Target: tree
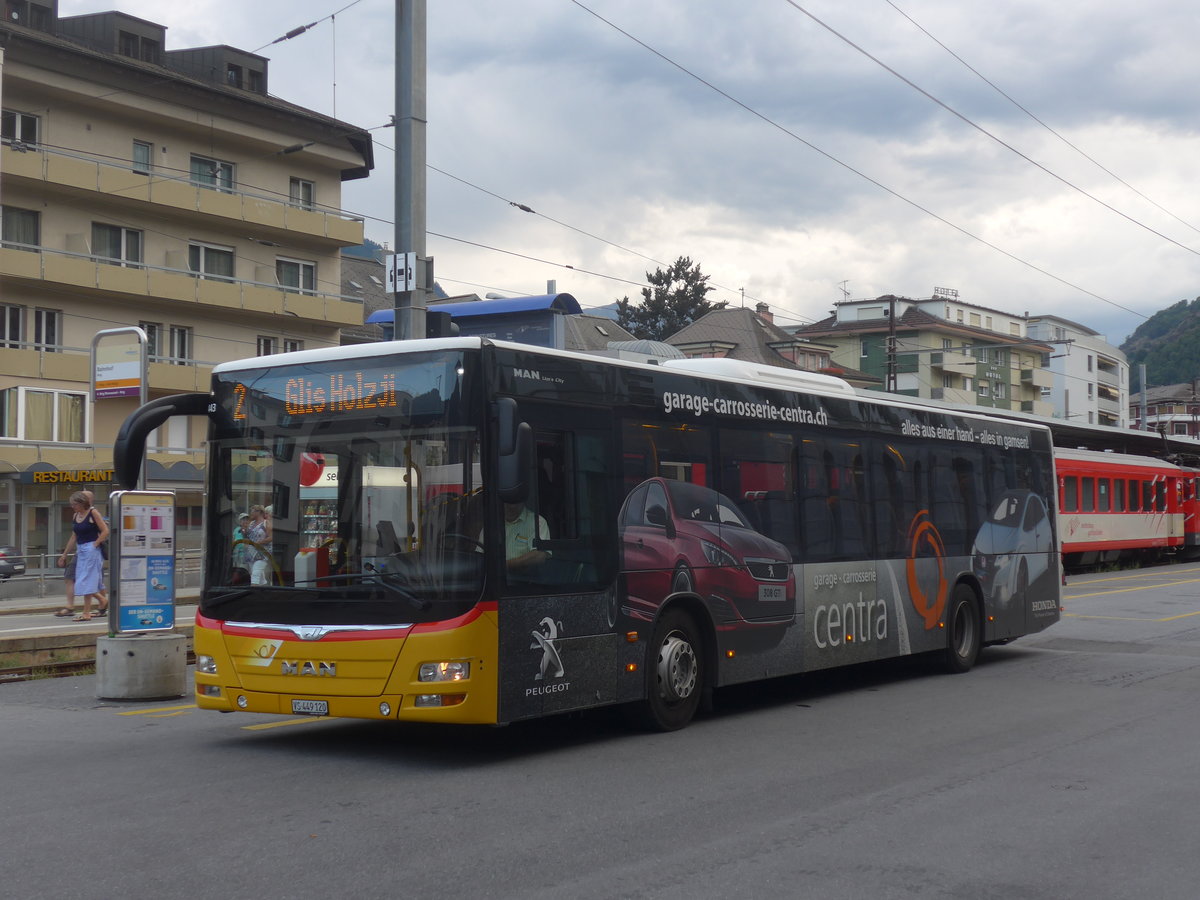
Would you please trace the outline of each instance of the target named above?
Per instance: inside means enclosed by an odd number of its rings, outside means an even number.
[[[693,264],[690,258],[681,256],[665,271],[661,268],[645,275],[650,286],[641,289],[642,302],[635,306],[627,296],[617,302],[618,323],[640,339],[665,340],[687,325],[711,311],[725,308],[726,302],[711,303],[704,298],[715,289],[708,286],[709,276],[702,274],[698,263]]]

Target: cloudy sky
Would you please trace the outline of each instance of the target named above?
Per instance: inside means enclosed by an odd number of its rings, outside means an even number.
[[[637,294],[647,271],[689,255],[719,288],[710,299],[769,304],[783,325],[821,319],[837,300],[886,294],[928,298],[935,286],[954,289],[967,301],[1005,311],[1062,314],[1121,342],[1146,316],[1200,292],[1200,57],[1200,5],[1172,0],[1119,4],[1104,1],[856,0],[428,0],[428,164],[428,245],[439,282],[451,293],[542,293],[551,278],[588,308]],[[269,57],[271,93],[366,128],[384,124],[393,112],[393,0],[59,0],[63,16],[115,8],[168,26],[167,49],[225,43]],[[376,130],[376,170],[369,180],[347,184],[342,206],[366,217],[370,238],[393,244],[392,130]],[[319,23],[292,41],[270,44],[293,27]]]

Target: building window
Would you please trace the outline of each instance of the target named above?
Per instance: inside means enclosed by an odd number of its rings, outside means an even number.
[[[985,328],[988,330],[993,330],[993,316],[985,316]]]
[[[315,262],[278,258],[277,263],[277,281],[280,286],[307,293],[315,292]]]
[[[251,91],[259,93],[265,93],[264,85],[263,72],[256,70],[248,70],[248,81],[247,88]]]
[[[232,163],[217,160],[193,154],[191,158],[190,169],[192,183],[202,186],[227,191],[232,191],[234,182],[234,167]]]
[[[943,375],[943,388],[948,389],[954,389],[956,386],[956,378],[955,374],[945,373]]]
[[[283,339],[282,344],[283,352],[297,352],[304,349],[304,341],[297,339]]]
[[[268,356],[276,353],[276,339],[273,337],[260,335],[257,339],[257,343],[256,356]]]
[[[231,280],[234,273],[234,250],[231,248],[194,242],[189,245],[189,267],[192,272],[197,273],[203,278],[227,281]]]
[[[37,390],[24,387],[13,387],[0,391],[0,436],[21,440],[81,443],[85,441],[85,426],[86,394],[62,391]]]
[[[92,223],[92,253],[100,260],[106,263],[116,265],[138,265],[143,261],[142,252],[143,235],[141,231],[100,223]]]
[[[989,394],[989,383],[984,380],[978,381],[978,396],[983,397],[987,397]]]
[[[149,62],[155,63],[159,62],[159,44],[155,40],[125,31],[120,31],[118,37],[118,51],[120,55]]]
[[[62,349],[60,337],[61,333],[62,311],[38,308],[33,311],[33,341],[35,349],[49,351],[58,351]]]
[[[979,313],[970,313],[970,325],[977,327],[981,326],[981,317]]]
[[[8,304],[0,304],[0,347],[18,349],[22,346],[24,335],[23,327],[25,307]]]
[[[1021,333],[1020,324],[1015,322],[1009,324],[1010,335],[1017,336],[1019,337]]]
[[[6,142],[17,141],[28,144],[37,144],[39,136],[39,120],[37,116],[10,110],[3,110],[0,114],[0,137]]]
[[[187,327],[171,325],[169,329],[169,337],[170,345],[168,363],[176,365],[182,365],[189,364],[192,360],[192,329]]]
[[[153,146],[151,143],[135,140],[132,142],[132,168],[135,173],[144,174],[150,174],[152,167]]]
[[[869,352],[870,346],[868,341],[864,339],[860,343],[860,355],[862,358],[866,358],[869,356]]]
[[[7,247],[35,252],[40,247],[40,214],[36,211],[5,206],[0,211],[0,245]]]
[[[165,361],[161,354],[162,340],[162,325],[158,323],[154,323],[142,321],[137,324],[145,333],[147,338],[147,354],[150,362],[161,362]]]
[[[1090,353],[1087,357],[1087,371],[1091,373],[1094,369],[1094,357]]]
[[[956,318],[957,322],[962,323],[964,320],[964,311],[961,309],[956,309]]]
[[[947,338],[942,338],[942,350],[951,350],[953,345],[952,339]]]
[[[992,388],[992,395],[994,399],[999,400],[1005,399],[1007,394],[1007,385],[1003,382],[994,382]]]
[[[226,77],[226,81],[228,85],[238,88],[243,87],[243,68],[240,66],[231,63],[227,64]]]
[[[314,209],[315,186],[313,182],[291,176],[289,188],[289,202],[295,206],[306,209]]]

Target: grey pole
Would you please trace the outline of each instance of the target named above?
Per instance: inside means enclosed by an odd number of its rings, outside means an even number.
[[[396,80],[395,231],[395,253],[415,253],[416,263],[411,270],[416,282],[406,286],[403,280],[403,267],[397,281],[394,303],[395,338],[399,340],[425,337],[426,291],[429,287],[425,263],[426,251],[426,0],[396,0]]]

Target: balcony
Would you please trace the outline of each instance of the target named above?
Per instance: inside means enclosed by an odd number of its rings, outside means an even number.
[[[283,195],[237,190],[220,190],[193,184],[187,176],[155,172],[151,174],[136,172],[129,166],[80,154],[21,144],[5,143],[0,152],[0,171],[7,180],[41,183],[39,190],[68,190],[94,194],[98,203],[108,206],[152,204],[215,219],[214,227],[229,229],[236,223],[237,230],[286,240],[299,236],[327,241],[338,246],[354,246],[362,243],[364,235],[363,220],[330,207],[294,205]]]
[[[1030,386],[1037,389],[1053,387],[1054,375],[1052,371],[1048,369],[1038,367],[1036,368],[1028,368],[1020,370],[1020,380],[1022,384]]]
[[[91,380],[91,348],[63,347],[38,347],[25,342],[18,345],[0,348],[0,376],[19,377],[23,383],[39,380],[74,383],[85,387]],[[190,360],[181,362],[151,361],[148,367],[148,388],[151,395],[209,390],[212,369],[215,363]]]
[[[931,388],[931,399],[957,404],[975,405],[976,401],[974,391],[949,388]]]
[[[976,374],[978,362],[971,354],[953,350],[943,350],[935,352],[930,355],[930,367],[957,374],[972,377]]]
[[[139,264],[114,265],[91,256],[29,245],[0,246],[0,277],[40,281],[69,291],[82,299],[128,302],[132,299],[165,300],[205,307],[275,316],[286,315],[339,328],[363,325],[363,306],[361,298],[317,292],[300,292],[272,283],[200,276],[190,270]]]
[[[1048,418],[1053,416],[1054,410],[1053,404],[1046,401],[1036,400],[1024,400],[1020,402],[1020,411]]]

